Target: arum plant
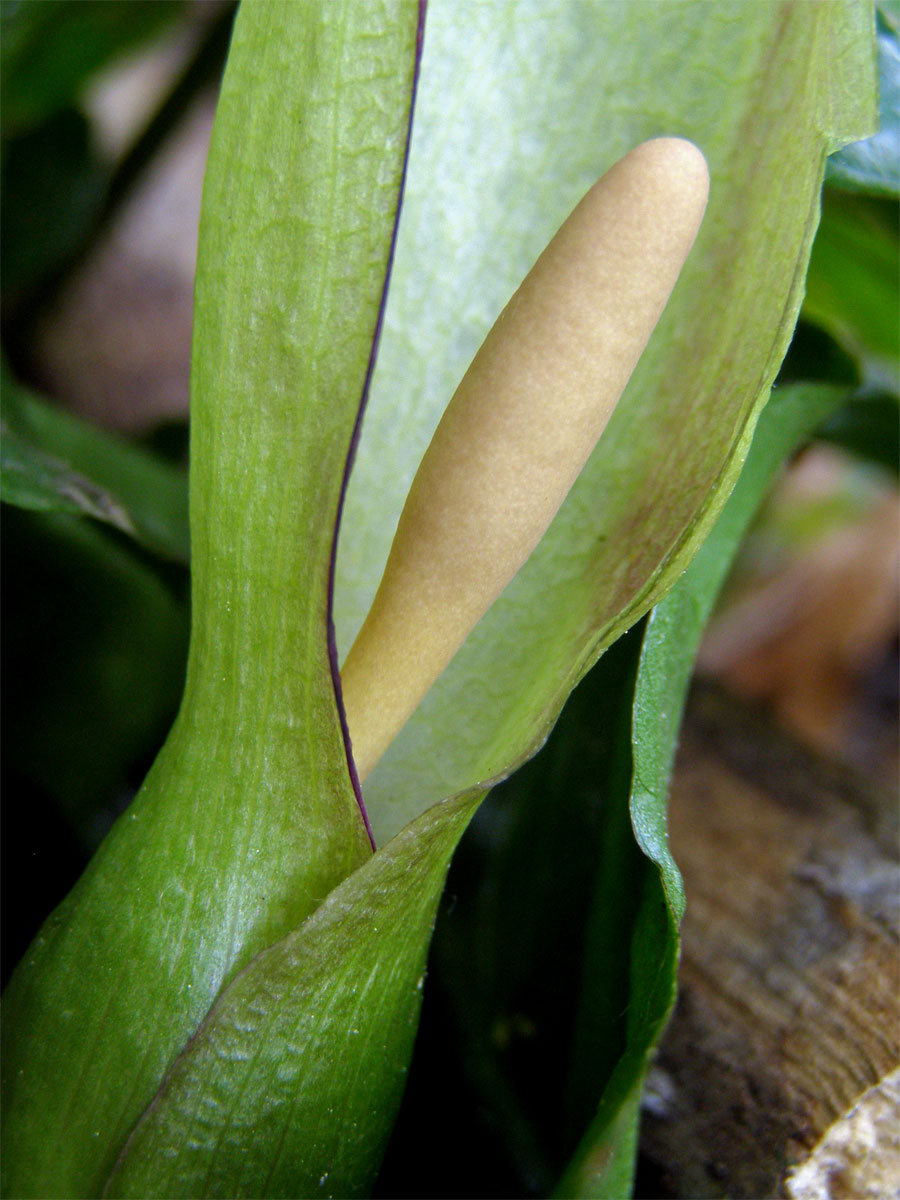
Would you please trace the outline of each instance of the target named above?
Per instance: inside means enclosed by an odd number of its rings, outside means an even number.
[[[217,113],[201,216],[192,372],[191,493],[192,630],[185,693],[175,724],[138,797],[105,839],[76,888],[47,921],[13,978],[4,1003],[4,1194],[11,1196],[357,1195],[371,1188],[401,1098],[419,1010],[430,932],[450,857],[489,785],[537,750],[573,685],[609,645],[671,587],[702,543],[732,488],[796,318],[827,151],[869,131],[872,88],[870,15],[863,4],[737,6],[504,3],[430,5],[423,53],[424,9],[415,3],[326,0],[289,4],[252,0],[240,9]],[[630,1049],[628,1072],[593,1079],[565,1194],[605,1194],[628,1186],[641,1072],[663,1017],[656,1013]],[[664,816],[657,812],[637,837],[675,921],[678,881],[665,856]],[[397,522],[417,461],[477,343],[537,257],[451,401]],[[462,187],[481,197],[474,230],[455,202]],[[648,957],[650,975],[674,954],[667,928]],[[547,193],[535,184],[527,150],[539,142]],[[591,181],[602,175],[542,255],[537,255]],[[337,648],[353,644],[343,671],[344,720]],[[399,227],[400,193],[409,149],[409,178]],[[481,86],[491,103],[466,105]]]

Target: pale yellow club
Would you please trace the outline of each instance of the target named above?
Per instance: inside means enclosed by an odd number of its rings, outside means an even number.
[[[343,698],[357,772],[364,781],[473,628],[531,554],[562,503],[602,433],[662,313],[697,234],[705,210],[709,184],[705,157],[692,143],[679,138],[659,138],[642,143],[620,160],[590,189],[552,239],[494,325],[448,405],[411,486],[374,602],[340,672]]]

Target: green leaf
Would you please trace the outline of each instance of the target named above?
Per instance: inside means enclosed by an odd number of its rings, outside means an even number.
[[[427,947],[450,856],[481,796],[475,793],[432,808],[336,889],[297,931],[259,955],[225,991],[194,1038],[168,1074],[160,1092],[130,1138],[104,1195],[161,1197],[364,1196],[372,1185],[401,1095],[418,1017]]]
[[[822,221],[814,244],[807,277],[804,317],[821,325],[862,363],[864,377],[896,393],[900,368],[900,332],[896,318],[900,300],[897,264],[899,251],[897,205],[825,190]]]
[[[792,341],[777,378],[775,387],[802,382],[814,382],[843,385],[849,388],[857,388],[863,382],[858,361],[828,333],[818,325],[806,320],[801,314]]]
[[[679,925],[685,903],[681,879],[667,845],[666,800],[683,705],[702,633],[741,539],[782,461],[804,441],[845,396],[843,389],[814,384],[797,386],[774,393],[760,420],[749,456],[737,485],[709,537],[684,576],[650,616],[643,642],[634,693],[630,811],[634,836],[645,857],[643,876],[632,883],[641,899],[631,935],[626,1046],[600,1098],[594,1118],[555,1194],[569,1197],[615,1197],[629,1193],[632,1167],[617,1150],[630,1121],[636,1126],[638,1114],[634,1098],[675,999]],[[599,1079],[595,1011],[605,1004],[613,965],[593,945],[589,936],[581,1001],[580,1034],[574,1045],[572,1087],[585,1098],[584,1108]],[[602,880],[595,901],[595,925],[603,930],[608,897]],[[636,1133],[627,1141],[636,1146]]]
[[[833,414],[817,432],[819,438],[842,447],[851,453],[883,467],[896,475],[900,474],[900,408],[897,396],[863,394],[855,397]]]
[[[16,777],[38,785],[61,805],[86,850],[93,850],[105,829],[103,812],[134,784],[129,772],[143,767],[162,740],[176,712],[183,685],[189,626],[185,578],[166,579],[123,540],[110,537],[104,528],[60,512],[28,512],[4,508],[2,550],[4,588],[3,705],[4,765],[12,806]]]
[[[2,53],[17,60],[13,70],[4,76],[4,123],[2,197],[4,217],[0,240],[2,250],[4,314],[16,326],[29,326],[37,309],[47,306],[49,292],[58,293],[63,276],[88,254],[139,176],[183,115],[197,91],[221,79],[234,9],[230,0],[206,24],[203,37],[177,81],[141,131],[114,163],[103,158],[86,115],[77,107],[82,71],[91,74],[98,56],[114,58],[123,50],[140,51],[138,43],[185,10],[182,3],[133,0],[128,4],[69,0],[62,6],[53,1],[39,4],[26,3],[7,6]],[[38,97],[28,94],[31,86],[38,88]]]
[[[642,861],[628,824],[631,701],[642,633],[640,626],[614,644],[572,694],[544,749],[515,775],[492,791],[459,848],[448,884],[448,898],[437,926],[425,1003],[424,1039],[416,1048],[410,1090],[392,1146],[388,1178],[380,1182],[380,1195],[413,1195],[434,1161],[448,1162],[441,1179],[447,1194],[464,1194],[476,1176],[487,1195],[547,1195],[576,1145],[585,1125],[566,1091],[574,1021],[582,981],[586,916],[596,887],[605,882],[610,900],[596,938],[602,938],[607,962],[624,961],[624,970],[609,970],[605,995],[592,1014],[596,1036],[606,1047],[608,1073],[624,1045],[624,1020],[628,999],[628,947],[637,893],[630,885]],[[595,1081],[589,1113],[596,1105],[598,1085]],[[441,1079],[441,1095],[434,1095],[433,1079]]]
[[[873,136],[850,145],[830,157],[826,169],[826,183],[851,191],[860,191],[872,195],[897,197],[900,192],[900,43],[896,21],[879,5],[877,28],[879,91],[879,130]]]
[[[163,556],[186,563],[189,556],[189,541],[186,473],[140,447],[61,410],[16,384],[4,369],[2,376],[2,406],[3,438],[0,447],[0,494],[4,502],[35,511],[58,511],[91,517],[111,525]]]
[[[3,132],[32,126],[73,101],[86,80],[108,62],[154,34],[183,11],[182,5],[165,0],[130,0],[128,4],[109,3],[104,0],[2,0],[2,90]]]
[[[249,4],[238,15],[207,168],[200,236],[192,375],[191,518],[193,625],[185,695],[178,719],[137,800],[115,826],[74,891],[48,921],[9,984],[4,1007],[4,1192],[16,1196],[97,1196],[129,1133],[225,983],[258,953],[299,925],[371,852],[360,808],[350,782],[326,636],[332,546],[346,460],[369,366],[391,247],[409,121],[419,16],[415,6],[328,0],[319,4]]]
[[[371,602],[411,477],[451,393],[490,325],[555,228],[594,179],[634,144],[658,133],[694,138],[709,160],[713,186],[706,221],[669,308],[595,453],[537,551],[469,638],[367,783],[366,800],[379,842],[435,800],[506,774],[540,745],[570,690],[600,652],[666,592],[691,559],[729,493],[795,323],[827,151],[870,130],[875,122],[871,14],[866,4],[788,5],[657,3],[649,23],[643,5],[499,0],[469,8],[463,23],[453,2],[430,4],[408,185],[382,344],[342,523],[335,602],[338,645],[346,652]]]
[[[39,449],[15,431],[1,425],[2,445],[0,452],[0,465],[2,476],[0,496],[4,502],[21,508],[38,511],[57,511],[92,517],[109,523],[129,534],[134,534],[135,529],[127,513],[110,494],[73,470],[67,463]]]
[[[104,200],[110,168],[100,161],[92,145],[88,120],[75,108],[63,108],[37,127],[8,140],[4,146],[2,186],[3,225],[0,235],[3,265],[3,296],[7,301],[39,286],[82,244]]]

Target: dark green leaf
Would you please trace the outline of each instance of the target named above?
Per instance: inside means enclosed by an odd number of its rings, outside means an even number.
[[[575,1147],[586,1123],[576,1097],[566,1091],[584,964],[585,926],[594,891],[605,880],[610,903],[593,943],[603,943],[607,965],[618,959],[601,1006],[592,1013],[595,1042],[605,1047],[608,1074],[624,1046],[629,946],[636,894],[632,884],[643,862],[628,825],[627,803],[630,774],[629,725],[640,632],[637,628],[609,650],[573,693],[542,752],[489,795],[458,850],[436,932],[426,997],[424,1037],[413,1061],[411,1084],[380,1188],[380,1195],[416,1195],[435,1160],[447,1163],[442,1178],[447,1194],[472,1195],[472,1179],[479,1179],[488,1195],[547,1195]],[[597,1103],[595,1081],[588,1118]]]
[[[623,1134],[622,1123],[638,1117],[634,1098],[675,998],[679,924],[685,902],[680,876],[667,846],[666,799],[683,705],[700,639],[739,542],[780,464],[844,398],[843,390],[822,385],[800,385],[774,393],[762,416],[738,484],[705,543],[683,578],[651,615],[643,641],[634,696],[632,742],[631,823],[646,864],[631,940],[625,1048],[603,1092],[594,1119],[557,1190],[558,1196],[617,1197],[628,1193],[633,1165],[613,1152]],[[594,1011],[607,1002],[611,965],[606,956],[597,954],[589,935],[582,1001],[581,1034],[572,1056],[574,1084],[585,1097],[603,1076],[605,1060],[592,1049]],[[607,896],[602,882],[595,901],[595,923],[601,931]]]
[[[819,438],[840,446],[857,456],[882,466],[896,475],[900,472],[900,409],[896,395],[877,394],[873,395],[862,394],[853,398],[830,417],[816,433]]]
[[[130,534],[135,532],[128,515],[112,496],[75,471],[64,461],[36,448],[32,443],[4,425],[0,425],[2,435],[0,497],[5,502],[14,506],[37,511],[58,511],[93,517],[107,522]]]
[[[70,512],[107,522],[161,555],[186,563],[189,556],[189,541],[186,473],[148,451],[59,409],[17,385],[4,369],[2,377],[3,440],[0,449],[2,499],[7,503],[32,510]]]
[[[0,97],[4,133],[31,127],[72,102],[86,79],[117,56],[134,47],[179,15],[183,6],[170,0],[129,0],[128,4],[102,0],[2,0],[2,53],[2,89]]]
[[[105,196],[109,169],[99,161],[92,147],[88,122],[80,112],[68,107],[52,114],[44,123],[10,140],[4,148],[2,187],[3,222],[0,237],[4,298],[16,297],[40,285],[77,249],[90,229]]]
[[[776,387],[805,382],[814,382],[843,385],[849,388],[858,387],[862,381],[858,360],[823,328],[801,317],[776,381]]]
[[[900,279],[898,275],[898,208],[894,203],[825,190],[822,218],[811,256],[803,311],[806,318],[821,325],[862,363],[864,377],[896,393],[900,360],[900,327],[896,318],[900,304]]]
[[[826,169],[826,183],[851,191],[861,191],[872,195],[897,197],[900,192],[900,44],[896,22],[887,11],[880,11],[878,18],[877,40],[879,83],[879,130],[873,136],[850,145],[830,157]]]
[[[189,620],[183,579],[177,592],[122,539],[114,539],[101,527],[58,513],[33,513],[4,509],[2,546],[4,634],[3,649],[3,712],[4,768],[10,788],[6,799],[12,804],[15,791],[10,776],[36,784],[62,807],[85,847],[93,849],[113,819],[109,812],[135,782],[130,776],[158,746],[176,712],[183,684]]]

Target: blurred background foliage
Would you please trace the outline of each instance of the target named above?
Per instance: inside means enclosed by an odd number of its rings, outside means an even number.
[[[113,820],[128,804],[168,729],[180,698],[189,626],[186,430],[193,255],[205,143],[234,13],[232,3],[190,4],[160,0],[111,3],[100,0],[13,0],[2,5],[2,386],[4,850],[3,981],[50,909],[64,896]],[[98,396],[108,407],[100,412],[85,399]]]
[[[180,698],[189,625],[186,455],[191,294],[200,185],[217,84],[227,53],[233,3],[160,0],[5,0],[2,6],[2,320],[4,981],[46,914],[65,895],[106,830],[130,801],[170,724]],[[898,32],[900,4],[881,3],[877,11],[881,90],[880,134],[830,159],[802,318],[778,383],[839,384],[851,397],[784,473],[747,539],[703,646],[700,667],[768,708],[809,742],[888,784],[896,778],[898,370]],[[443,1168],[447,1196],[467,1194],[476,1162],[482,1195],[539,1195],[551,1186],[585,1116],[560,1077],[576,1016],[581,949],[598,871],[615,856],[597,821],[599,779],[608,793],[622,785],[613,695],[627,687],[637,630],[612,649],[574,695],[544,752],[486,800],[455,858],[433,948],[423,1022],[407,1098],[383,1172],[381,1195],[416,1195],[417,1163],[435,1159],[451,1134],[460,1153]],[[621,997],[608,995],[610,1023],[622,1022]],[[551,865],[567,862],[566,888],[559,887]],[[633,842],[616,869],[627,873]]]

